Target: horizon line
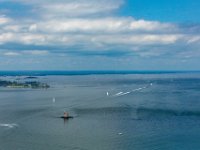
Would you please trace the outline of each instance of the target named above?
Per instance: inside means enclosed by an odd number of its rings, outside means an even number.
[[[62,76],[70,76],[87,75],[123,75],[140,74],[144,74],[142,75],[149,74],[176,74],[181,73],[179,74],[186,73],[200,73],[200,71],[183,71],[177,70],[179,71],[170,70],[172,71],[166,70],[77,70],[73,71],[67,70],[57,70],[59,71],[51,70],[37,70],[25,70],[23,71],[12,70],[8,71],[0,71],[0,76],[55,76],[53,75]]]

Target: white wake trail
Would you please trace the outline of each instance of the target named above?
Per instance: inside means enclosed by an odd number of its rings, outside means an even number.
[[[116,94],[113,96],[118,96],[124,93],[122,92],[120,92]]]
[[[126,95],[137,91],[140,91],[149,87],[153,85],[153,83],[150,83],[150,85],[138,88],[131,91],[125,92],[120,92],[116,94],[112,95],[116,97],[117,97]]]
[[[18,125],[14,123],[12,124],[0,124],[0,128],[1,127],[13,128],[18,126]]]

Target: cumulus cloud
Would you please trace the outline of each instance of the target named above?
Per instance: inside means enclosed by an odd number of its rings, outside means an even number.
[[[87,15],[103,13],[107,13],[114,10],[118,9],[120,7],[121,3],[120,1],[115,1],[117,2],[111,1],[98,1],[95,0],[91,1],[70,1],[66,3],[60,3],[43,5],[42,8],[42,10],[47,12],[49,12],[44,15],[48,17],[58,16],[62,17],[71,16],[83,16]]]
[[[23,54],[38,55],[46,55],[50,53],[46,50],[25,50],[27,51],[22,51]]]
[[[16,51],[11,51],[7,50],[9,51],[3,50],[2,54],[1,52],[0,54],[6,56],[31,56],[29,55],[42,56],[47,55],[50,53],[46,50],[30,50]]]
[[[3,55],[8,56],[19,56],[21,54],[17,52],[8,52],[10,51],[3,53]]]
[[[187,40],[188,44],[196,43],[200,42],[200,35],[195,36],[197,35],[193,36],[187,39],[189,40],[188,41]]]
[[[56,20],[52,20],[35,24],[30,25],[29,30],[31,31],[35,31],[56,32],[61,33],[72,32],[76,32],[80,33],[85,32],[90,33],[94,33],[98,34],[103,32],[104,33],[110,33],[131,32],[146,32],[150,31],[159,32],[167,32],[176,30],[176,26],[172,24],[166,23],[162,23],[154,21],[136,20],[130,17],[128,18],[123,18],[109,17],[111,18],[93,19],[74,19]]]
[[[1,33],[0,36],[0,44],[5,43],[12,40],[13,38],[13,34],[11,33]]]
[[[59,1],[51,0],[36,0],[32,1],[26,0],[17,0],[15,1],[23,4],[30,5],[33,7],[32,11],[36,13],[38,13],[39,12],[41,17],[45,17],[49,18],[56,17],[56,18],[61,17],[83,17],[81,16],[89,17],[95,15],[99,16],[99,14],[107,14],[112,12],[120,8],[120,6],[122,6],[124,2],[124,0],[108,0],[110,1],[104,0],[57,0]],[[4,0],[0,0],[0,2],[2,1],[6,1]],[[9,0],[7,1],[11,1],[13,0]]]
[[[0,16],[0,25],[5,24],[11,21],[10,20],[10,19],[4,16]]]
[[[176,34],[168,35],[163,35],[149,34],[139,35],[141,34],[138,34],[134,35],[120,35],[116,37],[108,36],[104,36],[94,37],[93,41],[104,43],[113,44],[122,44],[127,45],[127,44],[131,46],[132,45],[149,45],[160,44],[158,45],[172,44],[174,43],[181,38],[181,35],[174,35]]]
[[[3,54],[6,56],[26,55],[46,55],[50,52],[59,53],[71,53],[75,50],[74,54],[83,54],[95,53],[100,55],[105,54],[113,54],[114,51],[119,54],[136,53],[140,56],[157,56],[169,53],[173,47],[177,49],[186,50],[182,47],[187,47],[190,45],[199,45],[200,38],[197,31],[199,26],[200,25],[184,27],[176,24],[138,19],[138,20],[133,17],[117,17],[114,12],[119,9],[123,5],[124,1],[120,0],[112,0],[108,1],[104,0],[61,0],[57,1],[53,0],[36,0],[32,1],[26,0],[15,0],[16,3],[26,4],[27,6],[31,7],[30,12],[34,13],[35,16],[31,16],[28,18],[24,18],[19,21],[11,16],[5,15],[0,16],[0,48],[9,48],[9,50]],[[10,47],[10,43],[18,44],[22,47],[38,46],[38,50],[27,49],[17,52],[13,46],[13,52]],[[166,46],[171,46],[167,51]],[[195,46],[191,46],[192,50]],[[0,0],[1,2],[5,0]]]

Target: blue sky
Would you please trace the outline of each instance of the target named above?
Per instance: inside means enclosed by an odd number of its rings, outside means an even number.
[[[132,16],[138,19],[153,20],[164,22],[184,23],[196,23],[200,21],[200,16],[197,14],[200,14],[200,8],[199,10],[200,2],[197,0],[127,0],[125,5],[121,8],[122,15],[131,16]]]
[[[200,1],[196,0],[91,0],[37,0],[33,1],[27,0],[0,0],[0,70],[200,70],[200,65],[199,61],[200,53],[200,15],[200,8]]]

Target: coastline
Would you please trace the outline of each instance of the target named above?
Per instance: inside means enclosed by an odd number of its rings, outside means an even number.
[[[84,70],[76,71],[78,70],[72,71],[74,70],[68,71],[63,71],[65,70],[60,71],[56,71],[52,70],[53,71],[43,70],[45,71],[37,70],[19,71],[2,71],[4,70],[0,71],[0,76],[6,77],[7,76],[25,76],[25,78],[33,78],[36,76],[43,76],[52,75],[67,76],[84,75],[121,75],[138,74],[184,74],[186,73],[191,74],[200,73],[200,71],[196,70],[187,71],[183,70],[171,70],[173,71],[167,70],[157,70],[153,71],[145,70],[137,71],[139,70]]]

